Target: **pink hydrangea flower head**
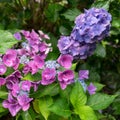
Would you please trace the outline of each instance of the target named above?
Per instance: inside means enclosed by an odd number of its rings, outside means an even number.
[[[4,75],[7,70],[6,66],[4,64],[0,64],[0,75]]]
[[[90,83],[90,84],[87,88],[88,91],[90,95],[95,94],[95,93],[97,89],[93,84],[94,83]]]
[[[74,72],[71,70],[66,70],[62,72],[59,72],[58,75],[58,79],[60,83],[61,88],[64,90],[67,86],[67,85],[72,83],[74,80]]]
[[[79,78],[82,80],[90,78],[89,77],[89,70],[80,70],[79,73]]]
[[[59,64],[65,68],[68,69],[70,68],[72,64],[73,58],[71,55],[67,54],[63,55],[60,55],[57,61],[58,61]]]
[[[41,83],[43,85],[47,85],[53,83],[55,81],[56,71],[54,68],[45,68],[47,69],[43,70],[42,74],[42,78]]]

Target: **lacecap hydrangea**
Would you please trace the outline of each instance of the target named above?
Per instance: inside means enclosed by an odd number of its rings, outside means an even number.
[[[112,19],[110,13],[108,13],[105,9],[101,8],[92,8],[88,10],[85,10],[83,14],[78,15],[75,20],[75,25],[70,35],[71,36],[61,36],[59,40],[58,41],[58,47],[62,55],[63,54],[71,54],[74,58],[75,59],[85,59],[89,56],[91,56],[96,48],[96,44],[100,42],[102,40],[109,35],[109,33],[111,25],[110,23]]]

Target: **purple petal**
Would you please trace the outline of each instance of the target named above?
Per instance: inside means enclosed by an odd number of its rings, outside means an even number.
[[[4,64],[0,64],[0,75],[4,75],[7,70],[6,66]]]
[[[22,38],[20,33],[18,32],[17,31],[14,35],[14,36],[17,40],[21,40],[21,38]]]
[[[90,95],[95,94],[95,93],[97,89],[91,82],[90,84],[87,88],[88,91]]]
[[[80,70],[79,73],[79,78],[82,80],[90,78],[88,77],[89,73],[89,70]]]
[[[68,69],[70,68],[72,64],[73,58],[71,55],[67,54],[65,55],[60,55],[60,56],[57,61],[58,61],[59,64],[65,68]]]

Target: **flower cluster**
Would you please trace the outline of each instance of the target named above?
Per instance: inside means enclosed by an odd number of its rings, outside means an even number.
[[[109,35],[109,32],[111,24],[110,25],[111,20],[111,16],[107,11],[102,8],[98,9],[99,8],[92,8],[88,10],[85,10],[84,14],[82,14],[76,17],[75,24],[75,25],[70,35],[71,36],[61,36],[58,42],[58,47],[62,55],[63,54],[70,54],[72,55],[74,59],[85,59],[89,56],[92,55],[96,47],[96,43],[100,42],[103,39]]]
[[[77,79],[82,86],[84,90],[84,91],[88,90],[89,94],[95,94],[97,88],[91,83],[88,87],[85,82],[85,79],[88,79],[89,74],[89,70],[81,70],[79,71],[79,75],[77,76],[72,69],[71,70],[73,60],[80,59],[85,59],[92,54],[96,47],[96,43],[101,41],[104,37],[108,36],[110,27],[111,15],[103,9],[102,9],[93,8],[89,10],[85,10],[85,13],[77,17],[75,21],[75,25],[70,35],[71,36],[61,36],[61,37],[58,42],[58,47],[61,53],[57,60],[50,60],[46,61],[47,54],[51,51],[52,51],[51,44],[49,44],[44,40],[50,40],[49,36],[45,34],[41,31],[35,32],[33,29],[30,33],[30,31],[23,30],[14,34],[14,37],[18,40],[20,44],[19,45],[13,49],[8,49],[4,55],[0,54],[0,87],[4,85],[5,85],[8,91],[8,97],[7,99],[3,101],[3,107],[9,109],[10,112],[12,116],[14,116],[21,110],[25,111],[29,109],[30,105],[30,102],[34,99],[29,97],[29,95],[31,88],[33,88],[35,92],[40,85],[41,85],[45,86],[54,83],[52,82],[57,82],[60,84],[60,88],[63,90],[70,84],[74,83]],[[39,79],[39,80],[33,82],[28,79],[24,79],[26,75],[32,74],[33,75],[38,73],[41,75]],[[8,74],[9,69],[10,68],[14,71],[9,73]],[[25,42],[22,38],[24,37],[26,41]]]
[[[41,31],[39,31],[39,34],[33,30],[31,32],[29,31],[22,30],[22,31],[15,33],[14,36],[21,44],[17,49],[8,49],[5,54],[2,55],[1,53],[0,58],[0,76],[1,74],[0,81],[0,87],[4,85],[5,85],[8,91],[8,99],[3,101],[3,106],[4,108],[8,108],[12,116],[14,116],[21,110],[25,111],[29,109],[30,105],[30,103],[33,99],[34,98],[29,98],[29,93],[32,86],[35,92],[36,91],[39,85],[43,83],[41,82],[43,81],[39,80],[35,82],[27,80],[24,80],[24,76],[29,73],[34,74],[43,69],[45,64],[45,59],[47,56],[47,55],[51,49],[51,45],[46,43],[44,40],[45,39],[49,39],[49,37]],[[12,74],[11,72],[6,74],[7,70],[9,71],[9,68],[13,68],[11,70],[15,71]],[[23,37],[25,37],[26,41],[21,43],[22,36]],[[41,76],[45,78],[45,75]],[[49,71],[52,72],[54,71]]]

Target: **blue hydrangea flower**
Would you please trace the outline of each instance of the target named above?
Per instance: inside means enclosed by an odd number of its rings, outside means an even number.
[[[85,59],[89,56],[91,56],[96,48],[96,44],[100,42],[102,40],[109,35],[109,33],[111,25],[110,23],[112,19],[111,16],[105,9],[101,8],[92,8],[88,10],[85,10],[85,12],[76,17],[75,21],[75,25],[70,35],[71,36],[63,36],[59,39],[58,43],[58,47],[62,55],[63,54],[70,54],[72,55],[74,59]]]

